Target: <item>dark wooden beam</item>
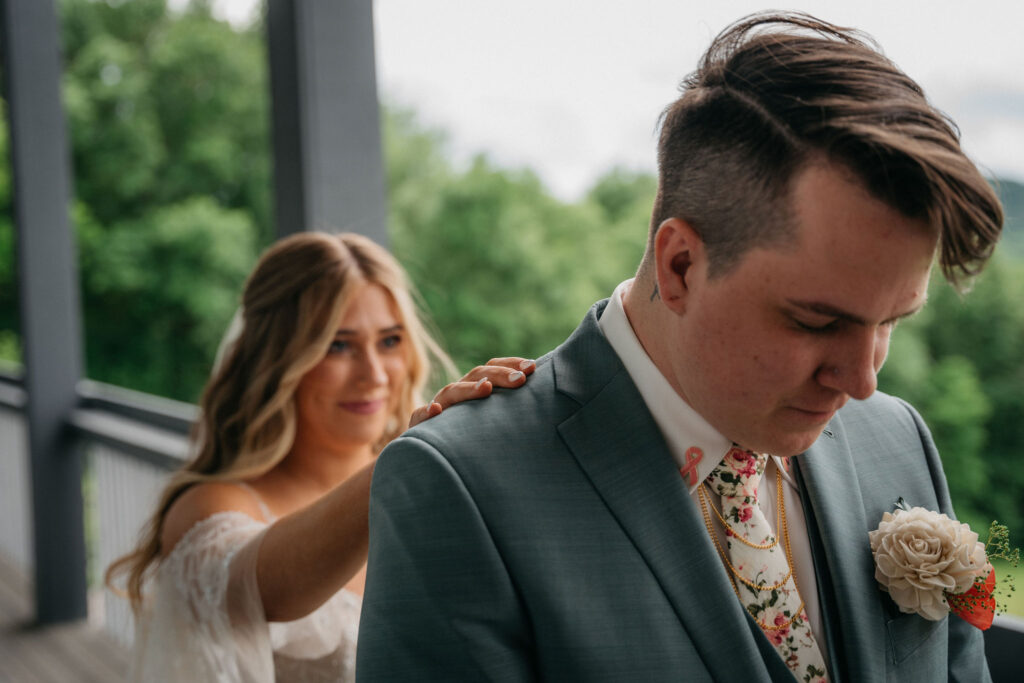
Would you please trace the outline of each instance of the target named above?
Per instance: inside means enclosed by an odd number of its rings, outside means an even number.
[[[272,104],[276,233],[281,236],[304,230],[346,231],[363,233],[384,246],[388,246],[386,198],[375,68],[372,0],[269,0],[266,19]]]
[[[59,25],[53,0],[0,0],[0,24],[11,155],[14,219],[16,230],[21,331],[32,486],[36,618],[41,623],[53,623],[86,617],[86,560],[80,456],[66,422],[76,404],[76,385],[82,375],[81,334],[76,255],[69,217],[71,178],[66,126],[60,95],[61,71]]]

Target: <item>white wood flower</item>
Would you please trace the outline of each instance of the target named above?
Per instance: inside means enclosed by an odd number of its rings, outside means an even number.
[[[898,509],[893,513],[886,512],[877,530],[869,532],[870,543],[875,561],[875,577],[883,589],[887,591],[903,613],[916,613],[929,620],[939,621],[950,612],[946,596],[959,594],[969,590],[978,576],[986,573],[989,566],[984,544],[978,541],[978,535],[967,526],[942,514],[917,507],[908,510]]]

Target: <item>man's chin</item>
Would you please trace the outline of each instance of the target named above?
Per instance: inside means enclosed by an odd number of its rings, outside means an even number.
[[[799,455],[805,452],[815,444],[821,436],[824,430],[824,426],[811,434],[802,435],[799,439],[797,439],[789,450],[790,452],[784,454],[780,452],[779,456],[790,457]]]
[[[771,436],[761,441],[764,447],[757,447],[743,446],[754,451],[782,457],[790,457],[802,454],[816,442],[824,430],[823,428],[812,431]]]

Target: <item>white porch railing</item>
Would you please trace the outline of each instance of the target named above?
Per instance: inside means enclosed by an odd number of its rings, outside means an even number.
[[[150,514],[170,471],[180,464],[187,451],[187,428],[196,408],[85,381],[80,388],[82,407],[74,412],[69,422],[82,439],[85,461],[83,472],[85,534],[88,549],[89,621],[102,628],[124,645],[132,644],[134,630],[128,601],[103,588],[103,574],[112,561],[131,549]],[[30,578],[34,572],[32,508],[27,430],[23,413],[24,393],[16,381],[4,376],[0,380],[0,552],[9,565]]]
[[[86,476],[94,476],[94,490],[85,504],[92,506],[95,536],[91,541],[90,561],[93,575],[101,584],[103,572],[114,560],[130,550],[134,546],[142,526],[152,513],[160,492],[168,476],[167,470],[104,445],[98,445],[89,449],[89,465]],[[90,609],[103,610],[101,615],[90,614],[90,620],[100,621],[104,629],[120,642],[130,644],[133,638],[132,614],[128,601],[108,590],[104,590],[102,604],[91,601]]]
[[[9,562],[28,575],[33,574],[33,553],[31,519],[31,499],[30,476],[27,458],[27,433],[24,417],[16,408],[0,404],[0,551]],[[3,388],[10,391],[12,402],[18,402],[18,390],[8,387]]]

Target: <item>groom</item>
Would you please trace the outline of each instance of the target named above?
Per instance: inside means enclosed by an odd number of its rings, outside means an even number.
[[[371,494],[369,566],[356,669],[361,680],[518,681],[539,679],[593,681],[988,681],[981,634],[957,617],[934,621],[901,612],[876,582],[868,535],[897,500],[952,514],[941,464],[926,427],[911,406],[874,390],[894,326],[923,307],[933,260],[954,283],[982,268],[1000,232],[1001,208],[985,180],[961,151],[952,125],[927,103],[918,86],[858,35],[799,14],[751,16],[720,34],[663,118],[658,152],[659,186],[645,255],[635,277],[593,307],[571,338],[544,358],[525,388],[451,410],[409,432],[379,456]]]

